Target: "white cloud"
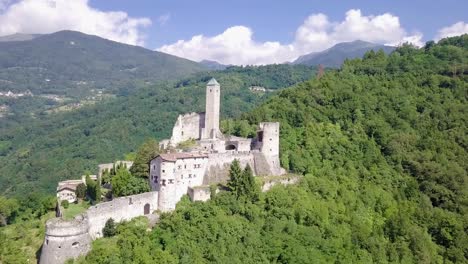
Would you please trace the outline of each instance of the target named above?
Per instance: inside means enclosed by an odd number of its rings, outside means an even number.
[[[457,36],[468,33],[468,23],[466,23],[461,21],[447,27],[445,27],[439,30],[437,36],[436,35],[436,40],[439,40],[443,38]]]
[[[167,14],[164,14],[158,17],[158,23],[162,26],[163,26],[169,21],[171,17],[170,13],[165,13]]]
[[[254,40],[252,30],[244,26],[236,26],[228,28],[221,34],[210,37],[198,35],[189,40],[180,40],[173,44],[161,46],[158,50],[164,52],[198,61],[204,59],[213,60],[227,64],[258,64],[279,63],[292,60],[301,55],[326,49],[340,42],[356,40],[358,39],[378,43],[396,45],[405,42],[411,42],[416,45],[422,46],[422,34],[418,33],[410,35],[401,25],[398,17],[388,13],[376,16],[363,16],[360,10],[351,9],[347,12],[343,21],[338,22],[330,21],[325,14],[312,14],[297,28],[294,41],[289,44],[282,44],[278,42],[259,42]]]
[[[280,61],[285,61],[289,58],[288,54],[292,52],[293,47],[288,46],[284,46],[277,42],[267,42],[261,43],[255,42],[252,38],[253,33],[251,29],[243,26],[235,26],[227,29],[222,33],[213,37],[206,37],[202,35],[197,35],[193,37],[188,41],[180,40],[173,44],[163,46],[157,50],[198,61],[205,59],[218,61],[227,64],[268,64]]]
[[[62,30],[74,30],[129,44],[136,45],[143,45],[145,37],[141,29],[150,25],[152,20],[145,18],[137,18],[129,17],[127,13],[119,11],[104,12],[90,7],[87,0],[22,0],[13,4],[9,4],[3,11],[0,8],[0,36],[18,33],[50,33]],[[7,3],[8,5],[9,0],[0,0]]]

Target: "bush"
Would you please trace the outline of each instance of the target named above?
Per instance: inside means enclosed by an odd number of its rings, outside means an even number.
[[[69,201],[68,200],[64,200],[61,202],[61,206],[66,209],[69,207]]]
[[[115,235],[116,233],[116,226],[114,221],[113,218],[109,218],[106,222],[105,226],[102,231],[103,231],[104,238],[105,237],[111,237]]]

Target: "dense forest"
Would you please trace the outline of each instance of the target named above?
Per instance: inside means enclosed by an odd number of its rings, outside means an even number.
[[[28,115],[8,117],[0,123],[0,194],[11,196],[29,193],[32,188],[39,192],[53,193],[58,180],[79,178],[87,170],[94,172],[98,163],[106,163],[123,158],[125,154],[136,151],[138,147],[147,138],[163,139],[169,137],[178,114],[199,111],[204,111],[206,82],[214,76],[222,86],[222,117],[236,117],[264,101],[273,94],[275,90],[307,80],[315,76],[315,68],[299,65],[270,65],[266,66],[231,67],[223,71],[200,73],[181,81],[167,82],[141,89],[129,95],[120,97],[74,111],[36,117],[34,118]],[[248,89],[253,85],[261,85],[272,91],[263,93],[253,92]],[[29,104],[24,103],[24,108]]]
[[[312,80],[283,91],[241,118],[253,124],[264,120],[281,121],[281,160],[284,167],[305,176],[299,186],[279,187],[261,195],[257,201],[240,199],[230,192],[217,195],[212,201],[205,203],[191,203],[186,200],[182,201],[174,213],[162,216],[162,222],[150,232],[144,231],[145,225],[140,222],[125,224],[119,228],[116,236],[96,241],[90,254],[78,263],[207,263],[331,263],[467,263],[468,253],[468,204],[467,105],[468,35],[435,43],[430,42],[422,49],[404,45],[388,56],[381,52],[368,52],[362,60],[347,61],[341,70],[328,73],[318,80]]]
[[[197,202],[193,203],[184,197],[173,213],[162,215],[160,223],[150,230],[145,219],[138,219],[112,227],[109,237],[96,240],[90,253],[74,263],[430,263],[468,263],[468,155],[467,151],[468,81],[468,35],[441,40],[438,44],[430,42],[420,49],[407,45],[398,48],[388,56],[383,51],[366,53],[363,59],[347,60],[340,70],[328,72],[320,78],[307,81],[281,91],[259,106],[233,119],[224,112],[223,131],[238,134],[251,134],[254,125],[260,121],[281,121],[280,149],[282,165],[292,172],[303,175],[300,184],[292,186],[276,186],[270,191],[252,196],[229,191],[211,195],[213,199],[205,203]],[[25,241],[24,237],[13,236],[11,230],[17,223],[0,232],[0,256],[10,259],[19,252],[20,243],[1,242],[11,237],[16,241]],[[194,105],[193,98],[182,98]]]

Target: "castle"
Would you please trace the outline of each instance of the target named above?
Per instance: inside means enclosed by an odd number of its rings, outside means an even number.
[[[256,176],[263,176],[282,175],[286,171],[280,166],[279,157],[279,122],[269,122],[259,123],[256,138],[244,138],[222,134],[220,128],[220,85],[215,79],[211,79],[206,86],[206,107],[204,113],[190,113],[179,116],[173,128],[171,138],[160,142],[160,148],[164,151],[150,162],[150,169],[149,182],[152,190],[151,192],[118,198],[92,206],[84,213],[69,221],[59,218],[49,220],[46,224],[46,234],[42,249],[40,263],[64,263],[67,259],[88,253],[91,241],[102,236],[102,230],[107,220],[112,217],[116,222],[130,220],[135,217],[144,215],[151,217],[155,211],[168,212],[174,210],[183,195],[188,195],[192,201],[207,201],[210,197],[209,185],[227,182],[230,165],[236,158],[244,168],[248,163]],[[188,141],[193,143],[188,148],[180,149],[178,145]],[[278,180],[283,184],[293,183],[298,179],[288,179]],[[270,181],[263,187],[264,191],[276,183]],[[104,167],[100,166],[98,176]]]

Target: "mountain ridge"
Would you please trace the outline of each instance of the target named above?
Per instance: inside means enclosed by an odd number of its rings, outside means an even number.
[[[301,64],[310,66],[321,65],[325,67],[337,68],[341,66],[343,62],[347,59],[361,58],[367,52],[371,50],[377,51],[381,49],[387,54],[395,50],[395,47],[378,44],[359,40],[349,42],[343,42],[336,44],[330,48],[320,52],[314,52],[307,54],[301,56],[292,62],[292,64]]]

